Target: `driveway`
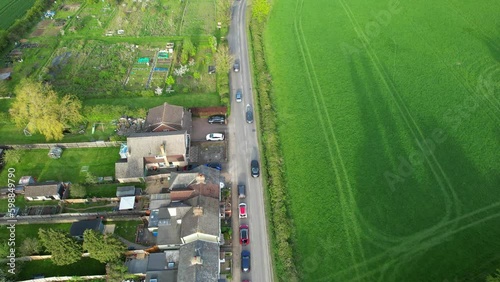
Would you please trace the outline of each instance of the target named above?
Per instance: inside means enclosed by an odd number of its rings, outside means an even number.
[[[207,118],[193,118],[192,124],[191,139],[192,142],[206,141],[206,135],[210,133],[222,133],[227,136],[227,125],[225,124],[209,124],[207,120]]]

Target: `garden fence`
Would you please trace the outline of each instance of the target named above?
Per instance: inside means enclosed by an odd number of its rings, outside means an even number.
[[[15,149],[49,149],[55,146],[63,148],[88,148],[111,147],[120,147],[123,142],[119,141],[96,141],[94,142],[88,142],[66,143],[51,143],[29,144],[20,144],[0,145],[0,147]]]

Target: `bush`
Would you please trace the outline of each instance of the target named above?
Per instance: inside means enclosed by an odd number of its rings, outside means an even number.
[[[83,198],[86,196],[87,192],[87,190],[85,186],[80,184],[74,183],[76,184],[71,184],[69,192],[71,198]]]
[[[16,164],[20,162],[22,153],[21,152],[20,150],[12,149],[10,150],[6,150],[6,151],[4,155],[4,161],[9,164]]]

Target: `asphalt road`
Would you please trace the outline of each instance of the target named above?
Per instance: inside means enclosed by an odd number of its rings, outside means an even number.
[[[233,188],[232,194],[233,202],[233,228],[233,278],[235,282],[247,279],[251,281],[266,282],[273,281],[272,269],[267,228],[266,224],[263,188],[261,177],[253,178],[250,172],[250,163],[252,159],[260,160],[258,144],[256,123],[247,124],[245,116],[246,105],[250,104],[255,109],[252,92],[251,71],[247,38],[246,15],[246,0],[236,0],[232,8],[232,17],[231,26],[228,37],[229,46],[235,58],[240,60],[240,72],[235,72],[231,69],[230,81],[231,89],[231,115],[228,123],[229,137],[229,170],[232,176]],[[240,202],[238,198],[236,184],[245,184],[247,197],[241,201],[247,203],[248,219],[239,219],[237,207]],[[239,224],[249,224],[250,245],[241,247],[239,243]],[[241,272],[241,253],[242,249],[250,250],[251,254],[251,270],[247,273]],[[239,103],[235,101],[235,93],[237,89],[242,89],[243,101]]]

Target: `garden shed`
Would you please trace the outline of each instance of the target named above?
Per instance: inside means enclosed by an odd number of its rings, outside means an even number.
[[[48,155],[50,158],[55,159],[59,159],[61,156],[62,152],[62,148],[55,146],[56,147],[51,147],[49,152]]]

